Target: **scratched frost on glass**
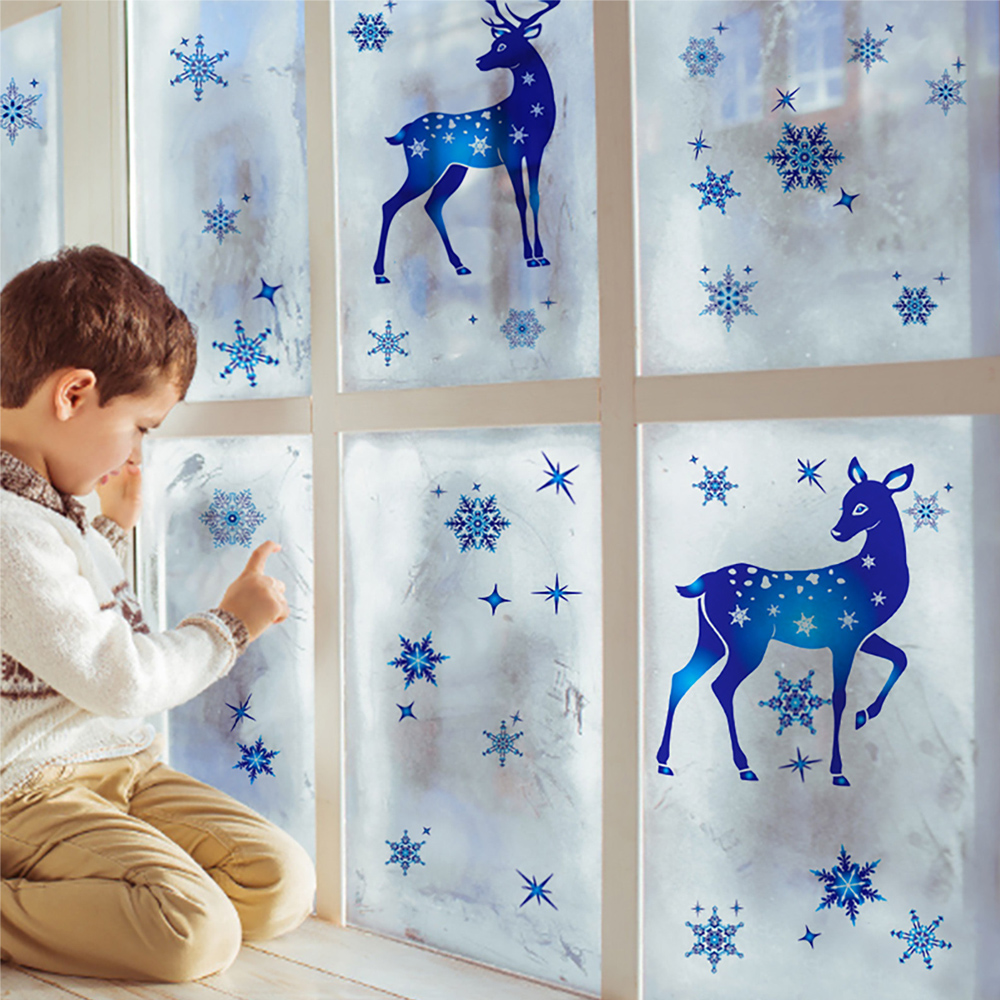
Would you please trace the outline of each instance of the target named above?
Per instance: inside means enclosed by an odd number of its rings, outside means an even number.
[[[61,91],[62,87],[61,10],[55,9],[8,27],[0,35],[2,51],[0,82],[0,105],[3,111],[0,132],[0,216],[2,220],[2,249],[0,253],[0,285],[40,258],[53,254],[63,243]]]
[[[780,368],[989,355],[1000,348],[995,235],[1000,219],[996,193],[998,54],[996,6],[981,3],[931,2],[919,4],[644,2],[635,4],[636,122],[640,239],[641,366],[644,374]]]
[[[249,646],[226,676],[169,714],[169,764],[243,801],[292,834],[308,850],[314,853],[313,642],[312,439],[298,436],[277,437],[170,439],[150,442],[144,464],[144,489],[153,500],[145,508],[140,537],[142,600],[159,629],[173,628],[188,614],[218,606],[228,586],[243,570],[253,550],[271,538],[283,548],[268,558],[264,572],[285,582],[290,618],[273,626]]]
[[[351,435],[344,440],[344,476],[347,793],[347,916],[351,923],[594,993],[600,985],[601,759],[601,609],[599,435],[595,427],[539,427],[527,429]]]
[[[161,281],[199,330],[199,364],[188,398],[194,400],[306,396],[310,391],[310,321],[303,11],[302,2],[183,1],[167,3],[133,3],[129,6],[131,123],[135,261]]]
[[[749,992],[782,1000],[808,995],[834,998],[856,990],[861,968],[867,992],[890,1000],[972,1000],[977,948],[977,815],[974,764],[976,679],[996,658],[975,641],[973,608],[992,598],[974,593],[973,578],[988,580],[981,540],[996,531],[995,495],[984,504],[986,464],[996,459],[997,423],[963,417],[650,425],[643,429],[644,703],[645,906],[647,990],[719,999]]]
[[[409,2],[334,6],[339,244],[343,384],[348,390],[592,376],[598,371],[595,141],[592,15],[590,4],[562,2]]]

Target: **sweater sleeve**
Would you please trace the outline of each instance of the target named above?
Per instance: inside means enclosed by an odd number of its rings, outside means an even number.
[[[246,645],[246,629],[238,618],[218,609],[189,617],[175,629],[148,635],[134,631],[116,607],[102,609],[93,586],[82,574],[77,556],[53,526],[40,521],[11,523],[5,518],[0,526],[3,585],[0,595],[0,624],[3,634],[3,649],[44,682],[75,703],[96,714],[120,718],[142,717],[186,702],[226,674]]]
[[[124,558],[126,553],[127,533],[117,522],[101,513],[91,523],[93,528],[106,538],[113,549],[120,562],[124,562]]]

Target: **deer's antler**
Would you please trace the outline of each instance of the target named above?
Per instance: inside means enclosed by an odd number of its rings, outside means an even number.
[[[505,26],[512,29],[523,30],[561,2],[561,0],[543,0],[545,7],[529,17],[523,18],[516,14],[505,0],[505,6],[510,16],[516,20],[517,24],[507,20],[500,11],[496,0],[486,0],[494,9],[503,22],[500,26],[484,19],[482,21],[492,27],[501,27]]]
[[[497,0],[485,0],[494,10],[499,18],[501,23],[497,24],[490,20],[481,17],[482,22],[492,28],[498,28],[505,27],[512,30],[516,30],[518,26],[512,22],[507,20],[499,8]]]

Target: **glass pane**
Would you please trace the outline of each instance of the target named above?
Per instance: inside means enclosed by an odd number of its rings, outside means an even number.
[[[591,5],[582,3],[515,5],[516,12],[478,2],[412,2],[365,7],[335,3],[337,185],[343,384],[349,390],[594,376],[598,371],[595,128]]]
[[[199,696],[169,713],[169,764],[241,800],[289,832],[314,855],[315,838],[313,712],[313,613],[312,462],[311,438],[303,435],[247,438],[154,439],[147,448],[144,464],[144,493],[152,499],[145,508],[140,537],[140,589],[144,606],[161,629],[175,627],[186,615],[216,607],[230,583],[241,573],[253,549],[271,538],[283,547],[267,560],[265,572],[285,582],[290,618],[271,627],[249,646],[228,674]]]
[[[63,243],[61,94],[62,90],[61,11],[57,8],[0,31],[0,60],[2,64],[2,127],[4,135],[0,136],[0,210],[2,241],[0,252],[0,285],[39,259],[53,254]]]
[[[975,767],[994,781],[996,742],[976,721],[993,717],[980,699],[995,699],[995,648],[979,634],[997,602],[997,422],[994,418],[918,417],[885,419],[648,425],[643,429],[645,926],[647,994],[729,998],[745,991],[777,1000],[857,994],[860,969],[866,994],[888,1000],[974,1000],[976,955],[997,929],[990,913],[995,827]]]
[[[297,396],[310,393],[310,321],[303,6],[301,1],[176,0],[169,3],[134,2],[129,5],[131,124],[136,262],[159,279],[199,329],[199,365],[187,399],[194,400]]]
[[[596,426],[353,435],[345,438],[343,461],[345,554],[347,913],[351,923],[593,993],[600,987],[601,766],[601,603],[599,437]]]
[[[640,268],[641,372],[648,375],[986,356],[1000,351],[997,173],[998,14],[996,4],[936,2],[878,8],[873,4],[828,2],[765,3],[677,2],[634,3]]]

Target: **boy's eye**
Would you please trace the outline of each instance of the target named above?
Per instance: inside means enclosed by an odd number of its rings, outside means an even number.
[[[144,435],[148,434],[150,429],[148,428],[139,427],[138,429],[140,433]]]

